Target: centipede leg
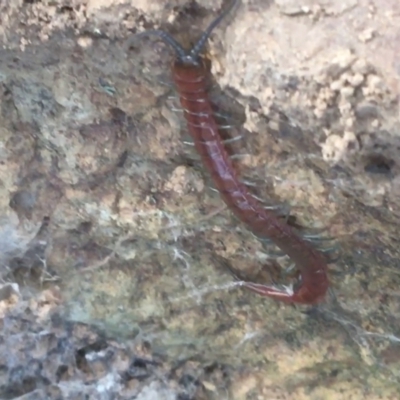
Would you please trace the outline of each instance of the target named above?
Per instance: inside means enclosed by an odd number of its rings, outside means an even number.
[[[230,274],[236,281],[244,281],[243,277],[238,271],[233,268],[228,260],[222,257],[218,257],[218,259],[220,263]]]
[[[233,143],[243,139],[243,136],[241,135],[239,135],[228,139],[226,139],[222,141],[224,145]]]
[[[263,249],[268,256],[269,259],[275,259],[286,256],[284,252],[280,250],[271,251],[269,247],[272,246],[276,246],[273,241],[267,238],[262,238],[255,235],[253,235],[255,238],[261,242]]]
[[[180,113],[184,113],[184,110],[183,110],[179,108],[171,107],[170,110],[174,112]]]
[[[259,202],[263,204],[263,208],[269,210],[271,210],[277,212],[277,217],[286,219],[289,214],[290,216],[290,208],[287,204],[281,205],[269,205],[265,204],[265,200],[252,193],[250,195]],[[257,187],[257,185],[253,182],[246,180],[241,180],[241,184],[242,183],[247,186],[252,187]]]
[[[332,237],[322,236],[320,235],[322,234],[314,234],[316,235],[310,234],[302,234],[302,237],[306,240],[310,241],[311,242],[317,242],[332,241],[333,239]]]
[[[286,276],[293,273],[296,269],[296,266],[293,262],[291,265],[284,270],[284,275],[286,275]]]
[[[256,183],[253,182],[248,180],[242,179],[241,182],[247,186],[252,187],[257,187]]]
[[[318,248],[318,250],[324,254],[327,258],[328,263],[335,263],[340,259],[341,255],[340,249],[338,245],[334,244],[335,245],[326,248],[326,244],[336,241],[334,238],[328,236],[326,237],[319,235],[301,234],[302,238],[311,243]]]
[[[208,187],[211,191],[215,193],[220,193],[218,192],[220,191],[215,188],[211,186],[208,186]]]
[[[341,257],[341,253],[339,248],[337,247],[339,246],[335,246],[327,249],[320,249],[321,252],[326,256],[327,260],[328,263],[331,264],[335,263],[339,261]]]
[[[218,129],[221,130],[225,131],[232,130],[235,126],[231,124],[225,124],[219,123],[218,125]]]
[[[284,289],[278,289],[277,287],[254,283],[254,282],[247,281],[245,277],[239,272],[233,268],[226,259],[221,260],[224,267],[228,270],[235,280],[239,282],[241,286],[246,288],[264,297],[269,297],[282,300],[290,303],[293,302],[293,296],[294,294],[292,286],[283,286]]]
[[[185,145],[187,145],[193,147],[195,146],[194,142],[190,141],[186,141],[182,140],[181,142]]]
[[[225,145],[230,144],[243,139],[243,136],[240,135],[235,137],[223,140],[222,141],[223,144]],[[182,143],[184,143],[186,145],[194,146],[194,142],[190,141],[182,141]]]
[[[292,302],[294,293],[292,288],[286,285],[284,290],[277,289],[276,287],[259,284],[251,282],[245,282],[240,285],[264,297],[269,297],[277,299],[288,302]]]
[[[244,153],[242,154],[234,154],[229,156],[231,160],[241,159],[242,158],[250,156],[250,154],[248,153]]]
[[[274,243],[271,239],[262,237],[260,237],[251,232],[252,236],[263,243],[264,244],[269,245],[273,245]]]

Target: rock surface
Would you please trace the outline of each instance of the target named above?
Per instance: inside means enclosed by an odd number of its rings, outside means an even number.
[[[332,237],[342,254],[329,268],[332,292],[320,307],[290,307],[241,290],[224,267],[226,261],[257,280],[288,282],[279,268],[261,271],[267,259],[275,250],[255,239],[227,210],[219,197],[208,189],[209,181],[191,148],[183,143],[186,130],[168,84],[172,54],[166,45],[150,38],[132,41],[132,33],[154,28],[164,28],[186,46],[194,41],[226,1],[146,0],[137,1],[103,0],[40,2],[6,0],[1,3],[0,111],[0,211],[1,215],[0,244],[1,279],[10,283],[0,290],[0,313],[2,320],[0,393],[5,399],[85,398],[192,399],[396,399],[400,389],[399,224],[400,208],[399,65],[398,56],[400,3],[391,0],[375,3],[366,0],[244,1],[212,35],[208,51],[217,85],[215,99],[244,138],[231,146],[242,175],[256,184],[255,193],[274,204],[287,203],[300,225],[326,229],[324,235]],[[14,391],[15,383],[23,383],[19,392]]]

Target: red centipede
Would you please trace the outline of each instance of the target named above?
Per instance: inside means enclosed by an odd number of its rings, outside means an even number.
[[[240,180],[222,140],[208,94],[207,85],[210,72],[210,65],[199,55],[212,31],[231,10],[238,4],[240,0],[234,0],[227,9],[215,18],[191,50],[187,51],[173,38],[166,32],[159,30],[146,31],[137,36],[156,35],[172,47],[175,51],[176,57],[172,65],[172,74],[174,83],[180,99],[189,132],[194,142],[195,147],[201,158],[224,202],[239,220],[246,224],[255,235],[261,238],[267,238],[271,240],[294,261],[300,274],[299,283],[296,287],[288,286],[282,288],[244,281],[243,286],[263,296],[280,300],[289,303],[314,304],[323,300],[330,284],[327,275],[327,261],[325,255],[300,236],[283,220],[272,211],[265,208],[249,191],[246,185]]]

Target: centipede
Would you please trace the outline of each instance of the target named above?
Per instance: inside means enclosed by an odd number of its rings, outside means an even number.
[[[257,237],[269,239],[293,261],[296,267],[299,277],[295,284],[277,286],[256,283],[241,279],[242,286],[262,296],[282,301],[286,303],[312,305],[323,301],[330,285],[327,274],[328,262],[324,253],[316,248],[283,219],[272,210],[265,208],[263,204],[253,196],[248,187],[240,179],[224,143],[209,95],[208,84],[212,65],[201,54],[210,35],[226,16],[239,4],[239,0],[233,0],[210,24],[190,50],[186,50],[168,33],[162,30],[149,30],[135,35],[139,36],[155,36],[170,46],[176,54],[171,67],[173,83],[178,94],[188,131],[193,140],[195,149],[200,156],[204,167],[210,176],[222,199],[233,214]]]

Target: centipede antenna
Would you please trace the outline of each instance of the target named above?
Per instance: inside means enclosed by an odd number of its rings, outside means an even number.
[[[168,44],[173,48],[175,52],[177,57],[180,59],[185,59],[187,56],[185,49],[169,34],[168,33],[161,30],[148,30],[135,35],[134,36],[129,42],[129,45],[133,39],[134,40],[147,36],[157,36],[163,41]]]
[[[212,32],[215,28],[231,11],[239,2],[239,0],[233,0],[229,7],[224,11],[216,18],[211,23],[191,50],[189,54],[189,58],[193,60],[196,60],[199,56],[200,51],[202,50],[207,40]]]

